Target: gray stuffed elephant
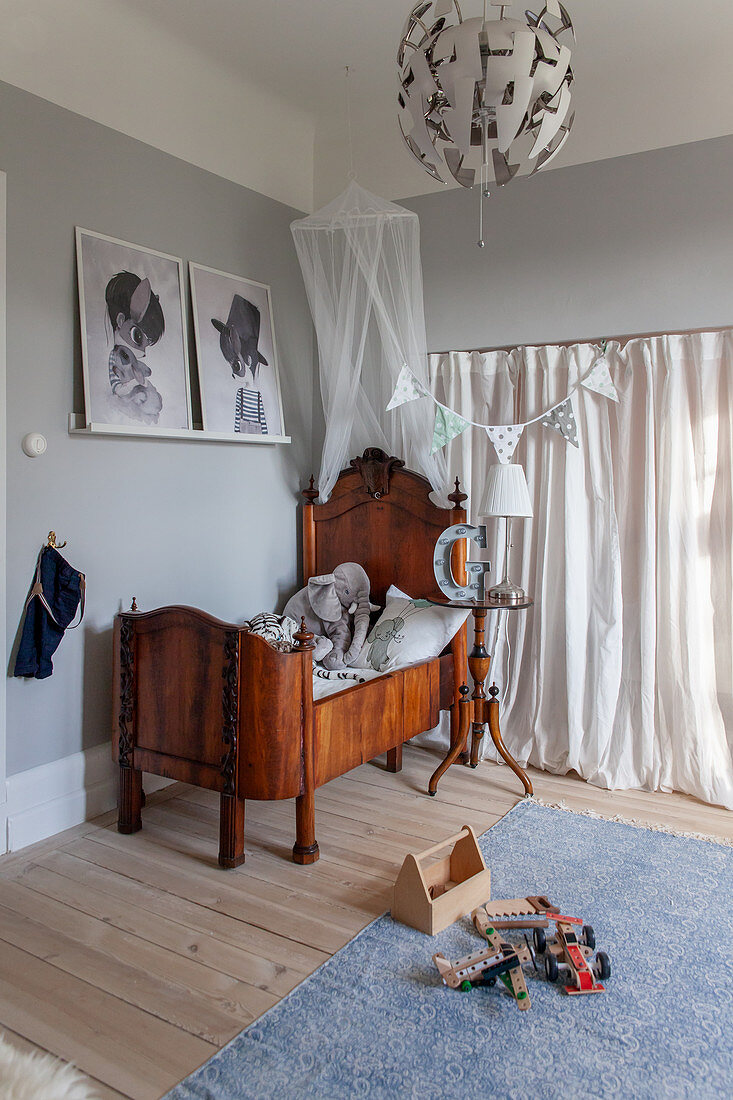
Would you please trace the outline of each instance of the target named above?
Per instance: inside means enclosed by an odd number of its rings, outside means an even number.
[[[349,666],[356,660],[364,644],[368,630],[370,610],[377,610],[369,601],[370,583],[365,571],[358,563],[348,562],[336,567],[332,573],[310,578],[307,586],[294,595],[285,606],[284,614],[298,621],[303,617],[307,626],[316,636],[316,645],[313,656],[328,669],[337,669]]]

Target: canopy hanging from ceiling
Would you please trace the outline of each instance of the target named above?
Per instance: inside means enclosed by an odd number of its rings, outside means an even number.
[[[447,491],[447,468],[443,453],[430,454],[434,412],[433,403],[424,398],[385,412],[405,363],[420,381],[429,385],[418,220],[415,213],[371,194],[353,180],[338,198],[313,215],[297,220],[291,226],[318,340],[321,389],[326,425],[319,485],[321,499],[326,501],[348,457],[374,445],[405,459],[407,466],[426,476],[444,505]]]

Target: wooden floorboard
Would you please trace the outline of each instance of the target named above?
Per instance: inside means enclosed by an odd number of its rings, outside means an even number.
[[[317,832],[322,858],[312,867],[297,867],[290,858],[294,835],[294,803],[247,803],[246,865],[228,873],[217,867],[218,795],[180,784],[152,795],[143,813],[144,830],[130,837],[117,834],[113,813],[0,860],[0,1028],[19,1050],[45,1050],[73,1062],[97,1084],[103,1100],[155,1100],[280,998],[390,905],[391,886],[405,853],[426,847],[469,823],[479,834],[500,819],[520,798],[519,782],[508,768],[487,763],[475,770],[455,767],[442,778],[436,799],[426,796],[426,785],[438,759],[434,753],[407,746],[403,772],[388,773],[381,762],[366,764],[317,792]],[[530,770],[537,796],[545,802],[733,840],[733,814],[682,795],[597,789],[572,776],[555,776]]]

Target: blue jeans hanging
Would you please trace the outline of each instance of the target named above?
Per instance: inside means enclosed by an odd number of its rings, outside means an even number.
[[[70,625],[81,603],[81,618],[84,612],[85,576],[68,563],[54,548],[47,546],[41,550],[38,558],[34,582],[25,605],[22,635],[14,669],[14,677],[48,678],[53,672],[51,657],[58,647],[65,631]]]

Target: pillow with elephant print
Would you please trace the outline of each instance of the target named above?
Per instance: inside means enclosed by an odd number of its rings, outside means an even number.
[[[413,599],[392,585],[387,593],[386,606],[369,633],[359,657],[353,662],[354,667],[374,669],[383,672],[419,663],[439,656],[468,618],[469,611],[437,606],[424,599]]]

